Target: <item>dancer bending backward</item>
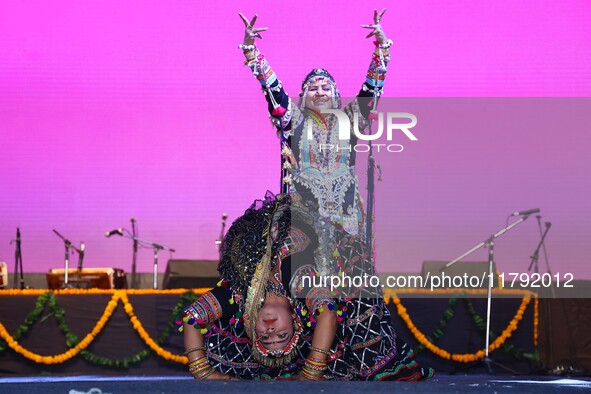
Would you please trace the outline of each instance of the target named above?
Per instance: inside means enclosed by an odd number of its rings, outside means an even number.
[[[264,201],[258,201],[233,223],[222,243],[222,256],[218,269],[223,280],[219,286],[202,296],[185,311],[178,321],[183,330],[190,371],[196,379],[263,379],[356,380],[419,380],[433,375],[431,368],[422,368],[413,358],[413,351],[394,332],[389,311],[383,300],[368,288],[342,289],[335,293],[324,287],[301,286],[306,277],[318,275],[313,253],[318,245],[318,233],[313,227],[313,215],[298,193],[274,196],[269,193]],[[340,265],[349,275],[359,275],[371,263],[365,252],[365,243],[345,231],[341,225],[334,224],[336,254],[331,263]]]

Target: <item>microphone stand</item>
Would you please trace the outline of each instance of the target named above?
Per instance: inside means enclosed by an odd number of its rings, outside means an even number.
[[[545,242],[545,236],[552,224],[551,222],[545,222],[546,230],[547,231],[543,232],[541,222],[541,215],[536,215],[539,231],[541,238],[542,238],[540,243],[542,248],[547,271],[552,279],[552,270],[551,270],[548,258],[547,253]],[[551,285],[552,298],[555,299],[556,297],[555,290],[555,286],[552,280]],[[537,254],[536,256],[536,270],[537,268]],[[537,249],[539,251],[539,245]]]
[[[228,217],[227,213],[223,213],[222,215],[221,230],[220,234],[219,239],[215,241],[216,246],[218,247],[219,255],[220,261],[222,257],[221,252],[222,254],[221,245],[223,240],[225,227],[227,217]]]
[[[546,306],[544,309],[545,322],[548,332],[549,359],[548,361],[550,366],[554,368],[551,372],[555,371],[561,366],[554,367],[555,363],[554,356],[554,345],[552,329],[552,323],[553,319],[552,314],[554,303],[542,303]],[[551,226],[551,222],[545,222],[546,230],[542,231],[541,216],[537,214],[538,227],[541,238],[541,244],[547,271],[550,275],[551,278],[554,278],[552,272],[547,254],[545,242],[545,237],[548,231]],[[558,313],[562,312],[564,318],[567,326],[570,326],[570,320],[564,304],[564,298],[559,298],[556,305]],[[575,358],[578,353],[572,335],[572,331],[569,331],[568,336],[568,346],[570,354]],[[556,292],[553,279],[551,285],[552,299],[556,301]],[[536,250],[539,250],[539,244]]]
[[[17,227],[17,230],[15,244],[15,260],[14,283],[14,287],[16,288],[19,281],[19,274],[20,276],[20,289],[25,289],[24,275],[23,268],[21,246],[21,239],[20,228]]]
[[[488,238],[457,258],[448,263],[440,269],[441,273],[456,263],[480,248],[487,246],[489,250],[488,257],[489,272],[488,277],[487,302],[485,337],[485,356],[482,361],[485,363],[489,373],[492,373],[492,364],[496,365],[513,374],[518,374],[517,372],[491,359],[489,355],[490,325],[491,321],[491,305],[492,295],[493,275],[494,251],[495,239],[506,233],[508,231],[526,220],[530,215],[523,215],[520,219],[495,233]]]
[[[134,237],[133,242],[133,248],[132,267],[131,288],[133,289],[137,288],[137,279],[136,268],[137,258],[138,246],[138,242],[136,238],[138,234],[136,221],[135,218],[131,218],[132,232],[132,236]]]
[[[126,230],[128,234],[122,234],[120,235],[140,244],[146,245],[152,247],[154,252],[154,259],[153,282],[153,289],[158,289],[157,275],[158,273],[157,266],[158,268],[158,254],[159,250],[165,250],[173,253],[177,251],[170,247],[163,245],[158,244],[132,235]]]
[[[75,249],[78,254],[77,278],[78,284],[81,282],[81,278],[83,267],[83,261],[85,248],[85,244],[81,241],[80,248],[80,249],[73,247]]]
[[[545,313],[545,326],[548,331],[548,338],[551,338],[547,342],[549,349],[549,362],[550,366],[554,366],[554,342],[552,339],[553,335],[552,330],[552,307],[548,303],[544,309]],[[543,239],[542,244],[542,248],[546,265],[547,271],[552,278],[552,273],[549,265],[545,243],[545,233],[542,229],[541,220],[541,215],[536,215],[537,222],[540,236]],[[556,297],[554,285],[552,279],[551,285],[552,297],[555,301]],[[552,223],[546,221],[546,232],[547,232]]]
[[[367,175],[367,198],[366,229],[367,251],[369,257],[374,263],[373,223],[374,225],[374,212],[375,176],[375,159],[373,155],[373,146],[371,138],[368,142],[369,148]],[[372,135],[373,115],[377,115],[377,103],[379,96],[378,88],[379,84],[379,73],[376,71],[376,77],[372,100],[368,105],[371,105],[372,109],[370,111],[368,118],[368,135]],[[380,49],[380,67],[386,68],[385,67],[382,54]],[[380,176],[378,180],[381,180],[381,169],[380,172]],[[374,119],[380,119],[378,117]]]
[[[369,147],[369,151],[367,173],[368,178],[367,183],[367,192],[368,198],[367,207],[366,228],[367,250],[368,255],[372,261],[374,260],[373,251],[373,228],[374,216],[373,218],[374,210],[374,194],[375,188],[374,184],[375,176],[375,160],[373,156],[373,149],[372,142],[370,139],[368,142]],[[371,122],[369,128],[371,132]]]
[[[69,259],[70,247],[72,247],[72,242],[67,239],[60,234],[57,230],[53,229],[53,232],[60,238],[64,241],[65,249],[64,271],[64,282],[63,286],[68,288],[69,282]]]
[[[534,273],[540,274],[539,273],[539,268],[538,261],[540,248],[544,245],[544,241],[551,226],[551,222],[546,222],[546,229],[543,233],[539,242],[533,254],[530,258],[532,259],[528,268],[528,272],[532,271],[532,266],[534,269]]]

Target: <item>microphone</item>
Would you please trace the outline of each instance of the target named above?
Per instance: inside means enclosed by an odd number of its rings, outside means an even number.
[[[540,212],[540,209],[536,208],[537,209],[532,209],[528,210],[515,212],[510,215],[511,216],[515,217],[516,216],[525,216],[536,213]]]
[[[227,219],[228,215],[228,214],[224,212],[222,215],[222,221],[225,221]]]
[[[105,233],[105,235],[107,238],[111,236],[116,234],[119,235],[123,235],[123,229],[121,228],[113,230],[112,230]]]

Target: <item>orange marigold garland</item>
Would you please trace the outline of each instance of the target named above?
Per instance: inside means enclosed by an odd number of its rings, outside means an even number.
[[[480,350],[474,353],[468,354],[452,354],[430,342],[428,338],[415,326],[407,312],[406,308],[402,304],[398,297],[394,296],[392,300],[396,306],[398,314],[403,320],[411,332],[419,342],[433,353],[444,359],[451,359],[455,361],[467,363],[476,361],[485,357],[485,350]],[[531,300],[531,296],[527,293],[523,298],[520,306],[516,314],[505,329],[489,346],[489,352],[496,350],[508,339],[517,328],[519,322],[522,318],[527,306]]]
[[[7,344],[12,349],[17,353],[34,362],[50,365],[63,363],[76,356],[90,345],[97,335],[102,331],[118,305],[118,301],[121,300],[133,326],[143,340],[156,354],[168,360],[186,364],[188,359],[184,356],[175,355],[159,346],[144,329],[140,321],[133,312],[133,308],[127,296],[129,294],[155,294],[159,293],[180,294],[188,290],[182,289],[177,289],[170,291],[144,290],[112,290],[90,289],[65,289],[55,291],[54,294],[113,294],[107,305],[102,315],[93,328],[83,339],[74,346],[62,353],[57,355],[46,356],[40,355],[25,348],[8,332],[2,323],[0,323],[0,336]],[[40,295],[47,294],[48,290],[7,290],[0,293],[0,295]],[[206,289],[192,289],[197,294],[203,293]]]
[[[8,332],[0,322],[0,336],[14,351],[35,362],[46,364],[57,364],[62,363],[76,356],[90,345],[95,338],[102,330],[116,308],[119,300],[123,302],[125,310],[129,317],[133,327],[148,346],[159,356],[172,361],[187,364],[187,357],[175,355],[159,346],[146,331],[140,321],[133,312],[133,308],[127,296],[129,294],[180,294],[188,291],[184,289],[178,289],[165,291],[151,290],[112,290],[90,289],[66,289],[54,291],[55,294],[112,294],[112,298],[108,303],[101,317],[90,332],[75,346],[60,354],[51,356],[43,356],[30,351],[22,347]],[[426,336],[415,326],[399,298],[395,294],[392,299],[396,306],[398,313],[405,322],[417,340],[433,353],[445,359],[451,359],[461,362],[472,362],[484,357],[484,350],[480,350],[472,354],[452,354],[430,342]],[[489,346],[489,351],[497,350],[512,334],[516,330],[531,299],[530,295],[526,293],[515,316],[504,331]],[[534,296],[534,345],[538,346],[539,310],[539,299]],[[0,295],[39,295],[46,294],[48,290],[4,290]],[[194,294],[201,294],[209,289],[193,289]]]
[[[176,355],[164,349],[157,344],[150,336],[144,328],[141,322],[135,315],[133,311],[133,307],[128,298],[126,292],[121,292],[120,296],[122,301],[124,305],[124,309],[130,318],[131,323],[142,339],[154,352],[164,359],[184,364],[188,364],[188,359],[186,356],[182,356]]]
[[[37,363],[41,363],[49,365],[54,364],[60,364],[76,356],[82,350],[88,347],[102,329],[113,313],[117,304],[116,297],[118,297],[114,294],[104,311],[101,317],[97,322],[89,334],[88,334],[75,346],[60,354],[51,356],[43,356],[25,349],[12,337],[0,322],[0,336],[14,351],[31,360]]]

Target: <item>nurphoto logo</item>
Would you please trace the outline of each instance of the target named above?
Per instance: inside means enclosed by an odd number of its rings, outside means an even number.
[[[417,125],[417,118],[414,114],[403,112],[380,112],[370,115],[374,124],[377,123],[377,130],[368,134],[362,133],[359,129],[359,115],[357,111],[353,113],[353,123],[344,111],[337,109],[320,109],[321,115],[331,114],[335,116],[338,122],[338,136],[340,141],[351,140],[351,122],[353,125],[353,131],[359,142],[354,145],[329,143],[320,144],[320,150],[331,151],[348,150],[358,152],[368,152],[372,147],[378,151],[384,150],[395,153],[404,151],[403,145],[398,143],[392,143],[395,132],[401,132],[411,141],[418,141],[418,139],[410,130]],[[313,125],[309,121],[307,132],[307,139],[313,139]],[[376,142],[384,135],[384,128],[386,131],[386,141],[389,143],[382,143]],[[370,145],[360,141],[372,141],[371,148]]]

